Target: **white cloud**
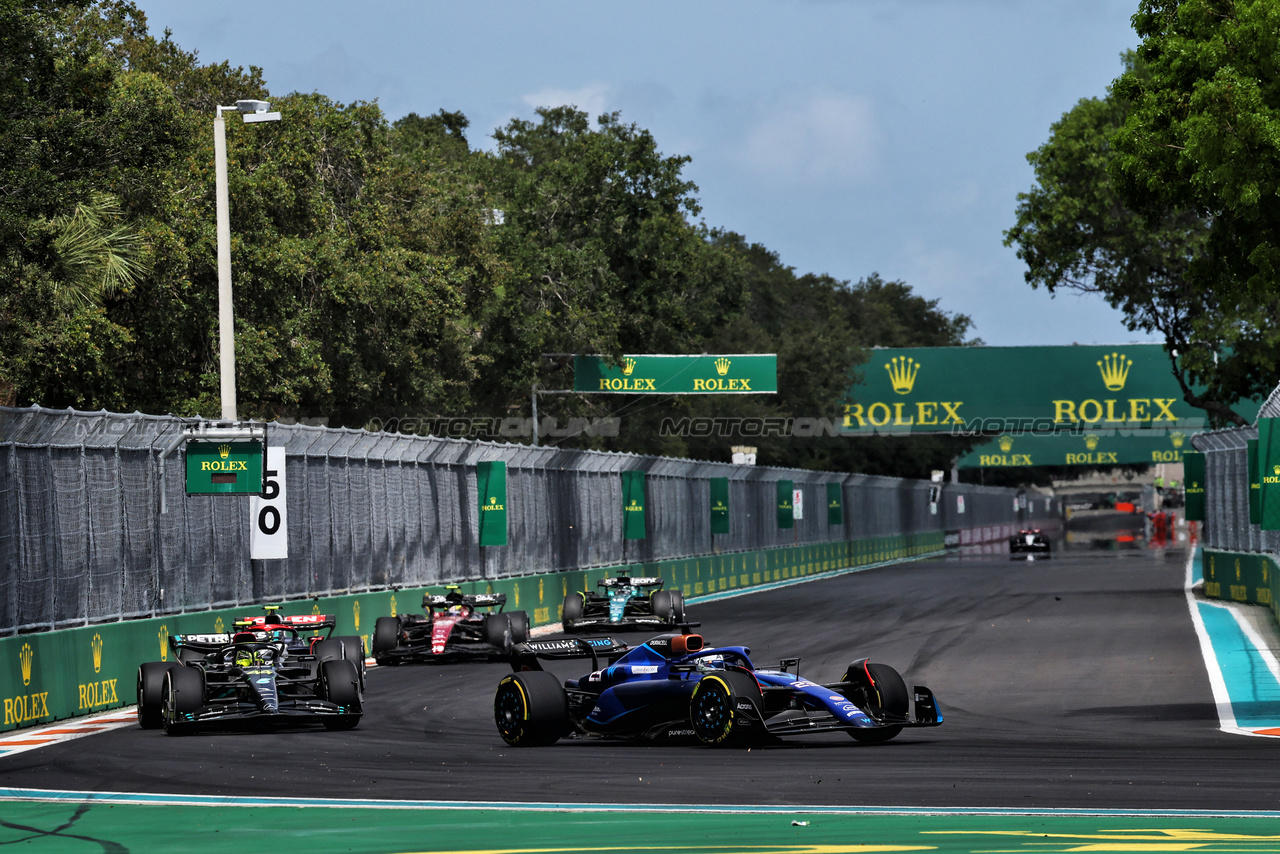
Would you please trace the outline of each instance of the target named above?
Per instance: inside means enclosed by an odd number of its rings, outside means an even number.
[[[603,84],[596,84],[576,90],[548,89],[524,95],[522,99],[529,107],[547,107],[572,106],[586,113],[592,121],[607,111],[609,87]]]
[[[870,100],[861,97],[842,95],[816,95],[802,103],[777,109],[748,133],[738,156],[745,166],[765,178],[780,182],[859,184],[866,182],[879,169],[881,134]]]

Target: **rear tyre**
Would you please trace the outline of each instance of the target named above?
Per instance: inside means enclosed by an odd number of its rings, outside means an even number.
[[[733,671],[723,671],[704,675],[695,687],[690,700],[690,721],[695,734],[704,744],[715,746],[738,746],[756,742],[763,737],[762,695],[758,684],[754,678],[746,674]]]
[[[359,687],[362,692],[364,688],[365,659],[364,642],[360,636],[341,636],[335,639],[343,643],[343,658],[355,666],[359,679]]]
[[[205,703],[205,686],[203,672],[197,668],[182,666],[177,666],[166,672],[163,689],[164,699],[163,725],[167,735],[185,735],[195,730],[195,724],[184,717],[199,710]]]
[[[164,688],[165,676],[169,670],[180,665],[164,662],[147,662],[140,665],[137,675],[137,718],[141,729],[158,729],[163,726],[164,716]]]
[[[515,611],[509,613],[511,627],[512,643],[523,643],[528,640],[529,632],[529,618],[527,612],[523,611]]]
[[[887,665],[867,662],[865,671],[870,674],[872,684],[867,685],[867,679],[862,667],[851,665],[841,682],[863,682],[867,703],[892,716],[904,718],[909,716],[909,695],[903,679],[895,669]],[[862,743],[885,743],[901,733],[903,726],[891,726],[882,728],[865,730],[852,729],[848,731],[851,737]]]
[[[571,593],[564,598],[562,606],[562,627],[564,631],[569,632],[573,631],[575,622],[582,618],[584,610],[584,596],[580,593]]]
[[[494,702],[495,719],[499,733],[506,743],[518,747],[551,745],[570,731],[567,693],[557,677],[545,671],[525,671],[508,675],[499,683]]]
[[[377,618],[372,639],[372,650],[376,663],[381,666],[386,666],[397,662],[389,654],[398,647],[401,623],[398,617],[387,616]]]
[[[330,660],[341,660],[344,658],[343,645],[340,639],[336,638],[329,638],[318,641],[313,648],[313,653],[316,659],[317,665]]]
[[[654,616],[659,618],[669,625],[674,625],[675,621],[675,616],[674,607],[672,601],[672,594],[667,591],[656,591],[650,598],[651,609]]]
[[[672,590],[670,593],[672,601],[674,614],[674,621],[676,624],[685,622],[685,608],[682,590]]]
[[[513,632],[512,625],[508,615],[499,613],[485,615],[483,621],[483,630],[486,642],[504,654],[509,650]]]

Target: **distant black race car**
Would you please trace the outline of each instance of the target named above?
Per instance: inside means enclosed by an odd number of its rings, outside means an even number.
[[[1039,529],[1025,529],[1010,537],[1009,545],[1010,553],[1014,555],[1046,555],[1050,553],[1050,541]]]
[[[514,746],[544,746],[566,736],[697,742],[715,746],[760,744],[785,735],[843,731],[859,742],[880,743],[895,737],[904,727],[938,726],[943,720],[931,691],[919,685],[909,693],[899,673],[889,666],[857,658],[836,683],[818,684],[799,677],[799,659],[784,660],[776,670],[755,668],[745,647],[704,648],[701,635],[689,633],[685,625],[682,632],[659,635],[633,649],[611,638],[574,638],[539,640],[517,645],[512,658],[513,673],[501,679],[494,700],[496,725],[503,740]],[[592,658],[592,672],[565,682],[541,668],[540,660]]]
[[[302,639],[299,629],[291,625],[275,624],[258,629],[229,633],[174,635],[169,639],[177,662],[145,662],[138,670],[138,720],[143,729],[163,727],[169,735],[187,734],[206,727],[225,728],[237,724],[264,725],[322,723],[327,729],[349,729],[357,726],[362,716],[361,675],[346,651],[351,639],[331,638]]]
[[[444,595],[426,594],[423,599],[424,614],[406,614],[376,619],[372,641],[373,653],[376,663],[383,666],[412,662],[449,662],[463,660],[490,660],[507,658],[514,644],[528,640],[529,620],[526,611],[501,612],[506,602],[506,594],[463,594],[454,586]]]
[[[621,570],[616,577],[606,577],[597,583],[605,591],[603,596],[590,591],[570,593],[564,599],[562,606],[562,627],[565,632],[593,631],[626,628],[643,628],[651,630],[674,626],[685,621],[685,609],[682,591],[662,591],[663,579],[655,577],[633,577]]]

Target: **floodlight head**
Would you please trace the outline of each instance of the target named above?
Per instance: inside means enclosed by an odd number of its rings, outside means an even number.
[[[236,109],[242,113],[260,113],[267,112],[270,107],[270,103],[265,101],[255,100],[237,100],[235,104]]]

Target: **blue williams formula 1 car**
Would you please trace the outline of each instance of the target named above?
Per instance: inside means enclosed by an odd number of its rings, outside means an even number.
[[[684,632],[660,635],[633,649],[610,638],[575,638],[532,641],[517,646],[512,658],[513,673],[501,679],[495,698],[495,718],[500,735],[511,746],[547,746],[565,736],[594,736],[641,740],[685,740],[718,746],[759,744],[786,735],[843,731],[859,742],[876,743],[890,740],[906,727],[938,726],[943,720],[931,690],[918,685],[910,694],[901,676],[891,667],[859,658],[850,665],[838,682],[819,684],[800,678],[797,659],[784,660],[775,671],[755,669],[744,646],[705,648],[701,635]],[[540,660],[592,658],[592,673],[564,681],[541,669]]]

